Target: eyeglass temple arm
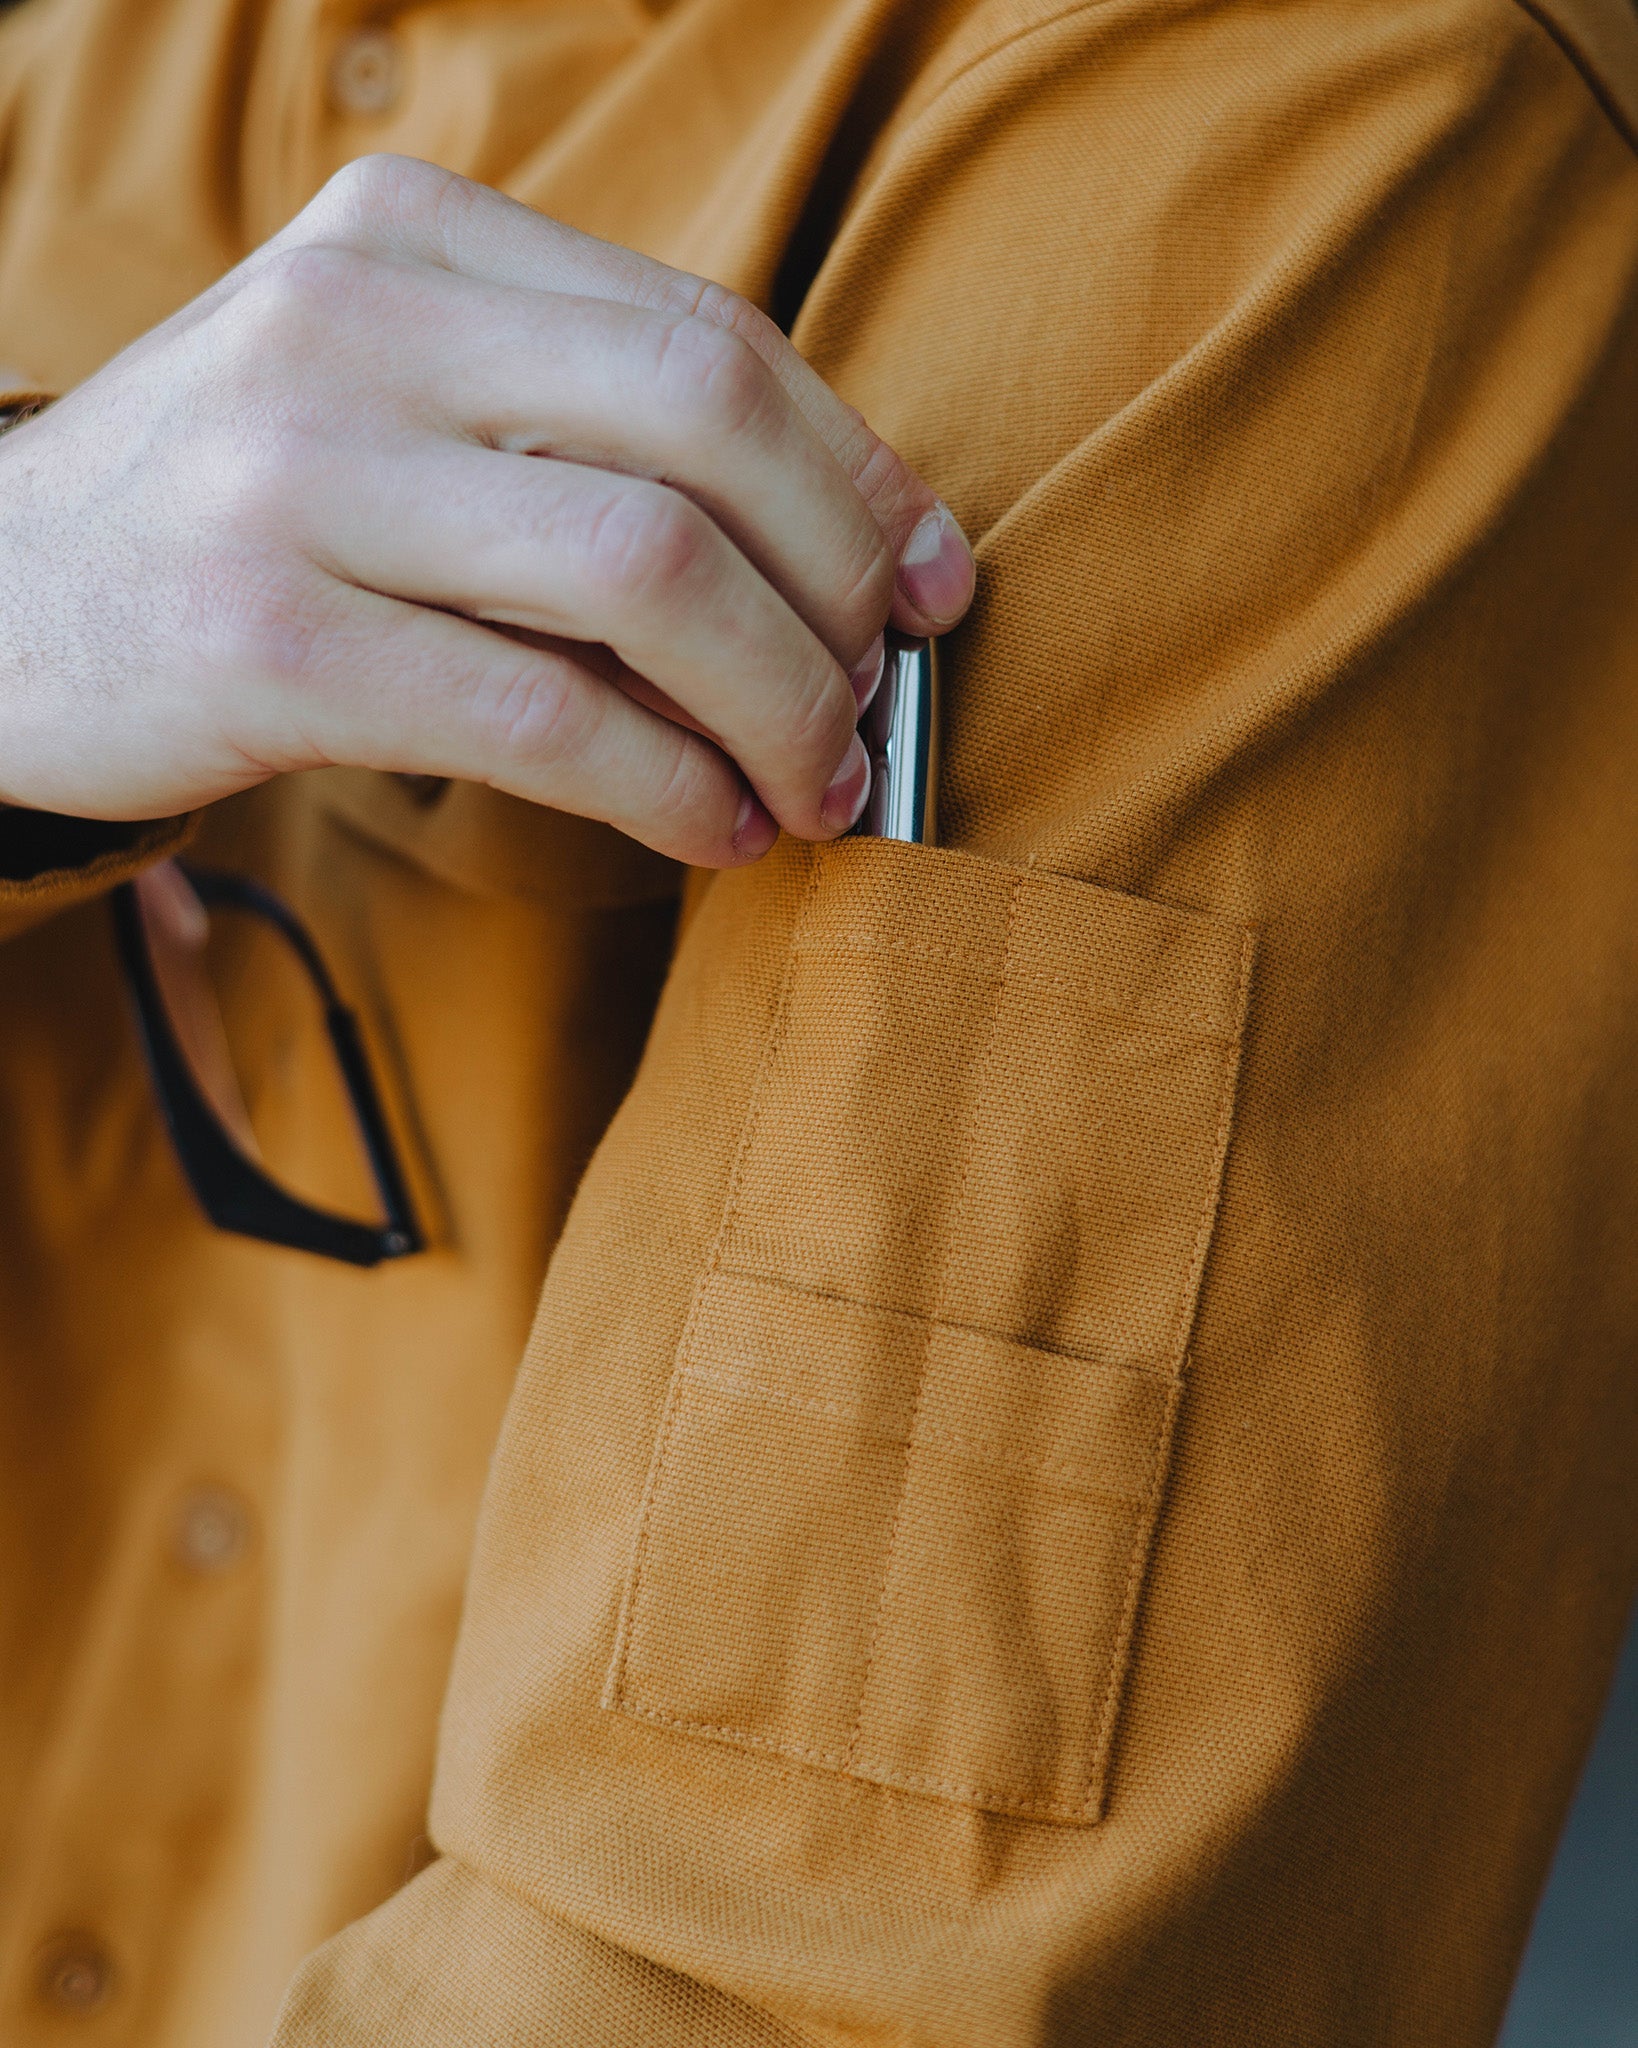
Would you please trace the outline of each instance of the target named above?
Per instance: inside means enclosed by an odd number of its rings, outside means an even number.
[[[347,1085],[352,1110],[368,1159],[385,1215],[384,1256],[403,1256],[424,1249],[424,1241],[399,1164],[353,1012],[340,1002],[325,1004],[325,1024]]]
[[[307,930],[280,897],[249,878],[181,863],[183,871],[204,905],[216,903],[253,911],[276,925],[303,962],[322,999],[327,1031],[343,1074],[353,1112],[387,1221],[387,1234],[403,1239],[401,1249],[390,1250],[387,1256],[402,1256],[425,1247],[364,1047],[355,1012],[343,1002],[327,966]]]
[[[110,901],[118,950],[132,994],[140,1036],[162,1114],[186,1179],[211,1222],[227,1231],[367,1267],[420,1250],[425,1245],[395,1154],[354,1017],[344,1004],[308,935],[277,897],[240,878],[189,869],[189,879],[203,901],[229,903],[267,915],[293,944],[322,994],[326,1023],[386,1215],[385,1226],[376,1227],[293,1198],[234,1144],[196,1082],[171,1025],[155,973],[136,892],[128,882],[113,891]]]

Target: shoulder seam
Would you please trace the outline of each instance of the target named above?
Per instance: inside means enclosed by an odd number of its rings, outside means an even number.
[[[1629,115],[1605,81],[1591,56],[1542,0],[1509,0],[1509,4],[1530,19],[1572,66],[1595,101],[1628,148],[1638,155],[1638,118]],[[939,101],[964,78],[1013,47],[1080,14],[1096,12],[1107,0],[1062,0],[1059,5],[1045,9],[1040,15],[966,54],[946,76],[938,79],[925,104],[914,109],[917,117]]]
[[[1570,33],[1539,0],[1511,0],[1549,38],[1579,75],[1591,95],[1629,149],[1638,154],[1638,128],[1607,85],[1589,55],[1579,46]]]

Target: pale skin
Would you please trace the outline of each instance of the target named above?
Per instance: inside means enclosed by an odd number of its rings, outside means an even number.
[[[469,779],[612,824],[679,860],[722,868],[758,859],[781,828],[815,842],[847,830],[863,802],[867,768],[855,721],[880,673],[882,628],[937,633],[964,613],[974,588],[971,552],[932,490],[811,370],[768,319],[723,288],[582,235],[454,175],[403,158],[369,158],[344,170],[285,231],[0,447],[0,802],[118,820],[173,815],[290,771],[338,763]]]

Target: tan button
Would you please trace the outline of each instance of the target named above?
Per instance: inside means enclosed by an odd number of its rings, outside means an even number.
[[[192,1571],[209,1574],[227,1570],[239,1561],[249,1546],[252,1522],[246,1504],[225,1488],[204,1485],[190,1492],[181,1504],[175,1528],[175,1547],[179,1562]]]
[[[358,30],[341,42],[332,59],[328,81],[329,97],[334,110],[344,116],[356,118],[379,118],[395,107],[402,89],[403,59],[398,39],[386,29],[371,27]]]
[[[54,1939],[41,1954],[37,1979],[42,1998],[59,2009],[81,2015],[93,2013],[106,2004],[114,1989],[115,1973],[111,1957],[101,1942],[86,1933],[70,1933]]]

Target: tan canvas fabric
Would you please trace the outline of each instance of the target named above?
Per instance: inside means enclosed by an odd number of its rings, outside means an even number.
[[[689,0],[468,7],[31,0],[1,33],[0,358],[47,387],[73,380],[216,274],[361,149],[425,153],[754,295],[947,497],[979,545],[979,601],[948,645],[942,848],[781,846],[757,869],[691,885],[678,939],[675,874],[607,833],[481,791],[317,775],[216,808],[196,848],[275,883],[309,916],[368,1020],[438,1241],[427,1257],[370,1277],[213,1237],[180,1189],[120,1009],[97,889],[185,828],[8,886],[0,970],[0,1349],[4,1358],[3,2038],[237,2048],[276,2030],[277,2048],[828,2043],[1394,2048],[1488,2043],[1638,1576],[1638,1260],[1638,493],[1638,23],[1620,0],[1527,10],[1508,0]],[[251,939],[229,933],[217,966],[268,1151],[336,1192],[351,1156],[308,1014]],[[390,87],[367,115],[347,82],[362,30]]]

